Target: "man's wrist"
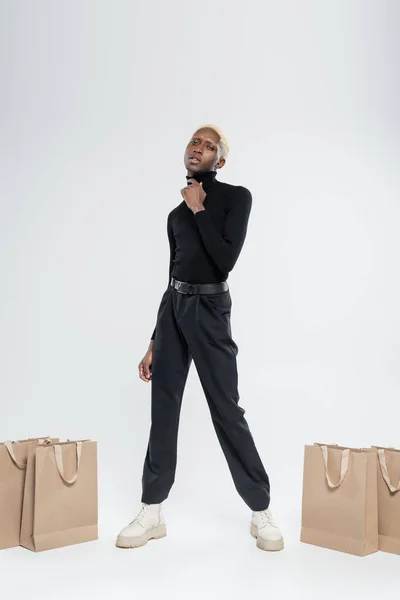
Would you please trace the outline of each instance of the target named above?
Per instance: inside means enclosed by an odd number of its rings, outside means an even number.
[[[197,206],[192,209],[194,215],[195,214],[198,212],[206,210],[205,209],[203,205],[199,206]]]

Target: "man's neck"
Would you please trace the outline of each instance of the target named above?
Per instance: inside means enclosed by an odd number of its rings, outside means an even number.
[[[203,182],[203,189],[206,191],[212,187],[216,179],[216,170],[212,171],[192,173],[188,170],[186,177],[187,180],[191,178],[195,179],[198,183]]]

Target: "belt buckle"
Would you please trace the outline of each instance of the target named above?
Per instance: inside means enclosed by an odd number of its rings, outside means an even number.
[[[185,294],[187,293],[185,285],[185,282],[177,281],[176,282],[176,288],[179,293]]]

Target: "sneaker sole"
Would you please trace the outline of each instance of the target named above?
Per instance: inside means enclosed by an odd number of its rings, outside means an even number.
[[[145,534],[141,536],[132,537],[118,536],[116,542],[116,547],[125,549],[142,547],[149,541],[153,539],[160,539],[166,537],[167,534],[165,525],[161,525],[154,528]]]
[[[251,535],[257,540],[257,547],[262,550],[267,551],[280,551],[284,549],[284,542],[283,538],[276,540],[264,540],[258,536],[257,531],[257,527],[253,524],[251,524],[250,531]]]

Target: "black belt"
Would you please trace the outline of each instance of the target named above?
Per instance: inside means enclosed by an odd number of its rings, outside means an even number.
[[[186,282],[182,282],[177,280],[172,277],[170,283],[170,285],[176,289],[179,293],[188,294],[210,294],[223,292],[228,290],[229,288],[227,281],[211,284],[193,284]]]

